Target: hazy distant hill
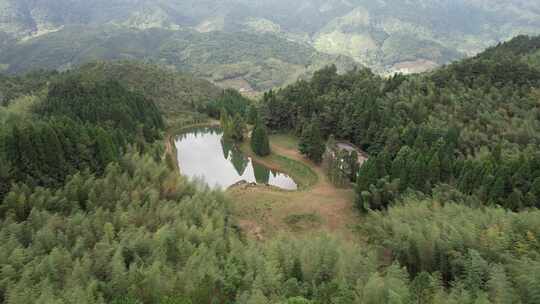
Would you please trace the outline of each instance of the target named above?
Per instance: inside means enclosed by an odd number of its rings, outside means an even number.
[[[262,90],[287,83],[327,62],[337,62],[344,66],[352,67],[351,59],[321,54],[341,55],[351,58],[380,72],[398,71],[407,72],[422,71],[471,54],[521,33],[529,34],[540,33],[540,2],[525,0],[301,0],[294,1],[276,0],[57,0],[44,1],[24,0],[0,0],[0,64],[7,72],[18,72],[37,67],[64,68],[93,59],[133,58],[159,62],[196,73],[224,86],[231,86],[246,90]]]
[[[352,59],[341,56],[328,55],[318,52],[311,46],[296,43],[272,34],[256,34],[248,32],[215,32],[201,33],[190,29],[174,30],[155,28],[144,30],[113,26],[91,27],[78,25],[65,27],[61,30],[12,45],[0,53],[0,63],[6,73],[17,73],[40,68],[64,70],[83,63],[98,60],[136,59],[171,66],[183,71],[187,71],[226,87],[234,87],[247,92],[265,90],[291,82],[330,63],[335,63],[343,69],[351,69],[356,64]]]

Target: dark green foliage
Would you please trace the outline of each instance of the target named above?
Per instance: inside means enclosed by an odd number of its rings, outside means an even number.
[[[116,160],[120,155],[120,151],[123,144],[114,140],[114,132],[109,132],[99,127],[88,125],[82,125],[68,119],[63,119],[32,123],[28,122],[14,126],[7,126],[0,134],[0,139],[3,143],[0,147],[0,160],[6,164],[2,171],[4,172],[4,179],[12,182],[23,182],[29,185],[37,186],[56,187],[61,185],[67,176],[81,170],[88,169],[94,172],[102,172],[109,162]]]
[[[13,176],[11,163],[10,163],[5,159],[0,157],[0,199],[4,199],[2,198],[8,193],[12,183],[12,176]]]
[[[55,77],[59,73],[55,72],[38,71],[36,72],[29,73],[24,76],[10,77],[0,74],[0,106],[7,106],[12,100],[25,95],[31,95],[39,92],[45,87],[49,78]]]
[[[46,97],[37,106],[34,113],[26,113],[31,119],[8,120],[0,122],[2,126],[0,133],[0,161],[4,164],[1,168],[0,201],[13,183],[24,183],[30,186],[60,187],[68,176],[84,170],[102,174],[109,163],[117,160],[129,143],[136,143],[142,150],[146,142],[158,140],[160,130],[164,127],[164,123],[155,105],[140,95],[129,91],[116,82],[88,82],[79,77],[68,75],[64,77],[59,77],[51,87]]]
[[[259,121],[257,121],[251,135],[251,146],[252,150],[256,155],[261,156],[265,156],[269,155],[271,151],[270,148],[269,140],[266,129],[263,123]]]
[[[219,115],[221,127],[222,127],[225,139],[232,140],[238,142],[242,142],[244,139],[244,137],[247,127],[240,110],[239,109],[235,109],[236,112],[231,112],[235,114],[231,114],[228,109],[227,111],[227,106],[223,104]]]
[[[155,65],[133,61],[112,61],[107,62],[95,62],[86,64],[71,72],[82,77],[86,81],[94,82],[95,81],[105,82],[116,81],[129,90],[143,95],[145,99],[153,101],[158,107],[163,115],[169,120],[173,120],[185,113],[197,110],[203,111],[207,104],[216,99],[220,96],[222,90],[205,80],[199,79],[189,74],[179,73],[163,67]]]
[[[131,136],[137,136],[147,141],[152,141],[159,137],[159,130],[165,126],[158,109],[154,103],[146,99],[140,94],[131,92],[115,81],[83,83],[82,79],[75,77],[69,77],[53,85],[49,90],[48,96],[36,110],[38,114],[46,116],[65,116],[86,123],[97,124],[125,131]]]
[[[258,110],[256,106],[252,104],[252,105],[249,106],[247,117],[247,122],[250,124],[255,125],[260,119],[259,111]]]
[[[318,119],[314,116],[309,123],[304,126],[300,139],[299,147],[302,154],[303,154],[316,163],[321,163],[323,155],[325,151],[326,147],[325,141],[321,134],[321,127]]]
[[[235,114],[233,119],[232,122],[232,133],[231,135],[232,139],[238,142],[242,142],[244,139],[244,132],[245,134],[247,128],[244,120],[241,115],[237,113],[238,114]]]
[[[289,112],[292,110],[285,100],[281,99],[278,99],[274,91],[270,90],[270,91],[264,93],[262,101],[262,118],[264,122],[270,129],[279,130],[285,130],[293,128],[292,120],[294,116],[294,112]]]
[[[225,109],[229,115],[235,116],[233,115],[239,114],[244,118],[247,114],[250,107],[250,100],[240,94],[237,90],[231,89],[225,89],[218,98],[208,103],[204,109],[205,112],[210,116],[215,118],[219,118],[220,116],[221,109]]]
[[[384,208],[409,189],[429,195],[438,184],[448,184],[458,190],[487,204],[497,204],[515,210],[538,205],[538,195],[531,190],[531,184],[539,175],[537,150],[540,146],[540,127],[536,122],[539,116],[538,100],[540,85],[540,67],[530,64],[527,56],[537,53],[540,37],[518,37],[508,43],[502,44],[474,57],[425,74],[408,76],[397,75],[384,80],[367,70],[357,70],[338,76],[335,68],[329,67],[316,73],[310,82],[300,81],[277,92],[268,92],[262,100],[265,123],[272,129],[286,129],[296,131],[302,138],[302,152],[307,154],[310,146],[307,142],[308,134],[315,132],[311,126],[314,116],[319,122],[318,131],[323,139],[332,134],[369,152],[370,159],[360,171],[357,189],[358,207],[373,209]]]
[[[134,61],[113,61],[111,62],[94,62],[85,64],[78,68],[63,73],[53,72],[34,72],[19,76],[6,76],[0,75],[0,104],[9,103],[19,97],[32,94],[40,94],[47,91],[48,86],[68,77],[81,78],[84,83],[90,83],[99,82],[103,83],[112,82],[120,82],[125,88],[143,95],[145,99],[153,101],[167,118],[173,120],[189,111],[199,110],[203,112],[208,104],[218,99],[223,90],[204,80],[198,79],[190,75],[173,71],[160,66]]]

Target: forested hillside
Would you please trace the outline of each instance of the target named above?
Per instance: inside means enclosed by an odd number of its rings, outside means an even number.
[[[29,106],[31,112],[12,113],[8,111],[4,114],[0,136],[0,158],[2,165],[1,198],[14,183],[24,183],[30,186],[47,186],[52,187],[62,185],[66,177],[79,171],[89,169],[93,172],[102,172],[109,163],[117,159],[125,152],[127,145],[139,143],[142,147],[144,142],[151,143],[160,137],[160,131],[165,127],[162,117],[155,105],[138,94],[130,92],[116,82],[84,84],[76,77],[70,77],[52,85],[43,101],[35,101]]]
[[[539,117],[540,85],[539,38],[519,37],[476,56],[426,74],[383,78],[364,68],[341,75],[331,66],[316,73],[310,81],[300,81],[283,89],[268,92],[256,105],[233,90],[220,91],[209,83],[149,65],[133,63],[94,63],[66,73],[42,72],[25,76],[0,78],[3,100],[0,110],[0,296],[0,303],[196,304],[201,303],[275,304],[432,303],[538,303],[540,286],[540,215],[537,208],[540,192]],[[327,138],[350,141],[370,153],[356,178],[357,206],[364,214],[354,230],[360,238],[345,239],[326,233],[304,236],[281,235],[261,242],[249,239],[232,212],[230,195],[184,179],[164,155],[163,130],[177,122],[178,115],[199,110],[201,115],[232,114],[240,119],[260,116],[270,131],[290,131],[299,134],[301,150],[310,157],[320,156]]]
[[[22,76],[10,76],[0,74],[0,101],[6,106],[19,97],[34,95],[46,94],[50,83],[63,78],[73,76],[79,78],[83,82],[105,82],[116,81],[121,83],[123,87],[141,94],[155,103],[166,116],[177,116],[184,111],[192,111],[205,106],[219,96],[222,90],[207,81],[196,78],[189,74],[183,74],[159,66],[132,61],[118,61],[108,62],[102,61],[89,63],[67,73],[39,71],[29,73]]]
[[[430,194],[436,185],[447,184],[477,204],[498,204],[514,210],[530,207],[538,207],[540,156],[537,152],[540,132],[538,101],[540,85],[540,67],[528,59],[539,50],[539,37],[531,38],[522,36],[485,52],[473,58],[455,63],[431,73],[414,76],[397,75],[385,80],[367,70],[358,70],[340,76],[332,66],[316,73],[310,82],[303,81],[279,91],[265,94],[262,109],[269,128],[294,130],[300,134],[314,123],[319,125],[324,138],[333,135],[339,139],[351,141],[369,152],[371,156],[358,175],[358,204],[361,209],[380,209],[386,207],[408,189]]]
[[[166,118],[171,124],[182,117],[182,113],[206,108],[211,101],[219,96],[220,90],[204,80],[199,80],[190,76],[167,71],[154,66],[130,62],[94,63],[68,73],[38,72],[16,77],[1,76],[0,85],[3,98],[0,113],[1,130],[0,153],[2,180],[0,188],[0,197],[4,197],[12,184],[22,182],[30,186],[41,186],[54,187],[62,185],[67,176],[88,169],[93,172],[103,172],[108,163],[118,159],[130,145],[136,145],[140,148],[160,138],[165,125],[162,113],[167,113]]]
[[[345,57],[329,55],[318,52],[311,46],[296,43],[272,34],[257,34],[246,32],[215,32],[201,33],[191,29],[177,30],[154,28],[142,30],[115,26],[104,26],[88,28],[80,26],[71,26],[41,37],[11,45],[0,52],[0,70],[9,73],[22,73],[37,69],[64,70],[97,60],[142,60],[171,67],[179,71],[189,72],[225,87],[232,87],[243,90],[247,93],[265,90],[293,82],[299,77],[304,77],[328,64],[334,63],[343,69],[354,66],[354,60]]]

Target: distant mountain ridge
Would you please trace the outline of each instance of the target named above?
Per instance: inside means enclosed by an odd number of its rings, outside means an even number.
[[[94,27],[77,25],[65,27],[59,31],[8,46],[0,54],[0,66],[6,73],[19,73],[39,69],[50,69],[66,70],[78,65],[97,60],[138,60],[167,66],[182,71],[186,71],[211,81],[223,87],[232,87],[248,93],[263,91],[295,81],[328,64],[335,64],[342,70],[350,69],[357,65],[353,60],[344,56],[324,54],[307,45],[296,43],[272,34],[256,34],[248,32],[228,32],[216,31],[201,33],[191,29],[180,29],[176,30],[156,28],[142,30],[111,25]]]
[[[57,0],[46,1],[26,0],[0,0],[0,68],[8,72],[19,72],[34,68],[64,68],[94,59],[128,58],[142,59],[174,66],[197,74],[224,86],[230,86],[249,91],[259,91],[291,82],[329,62],[336,62],[351,69],[355,62],[367,66],[380,73],[405,72],[420,72],[467,56],[471,56],[488,47],[520,34],[540,34],[540,2],[517,0],[323,0],[274,1],[266,0]],[[241,59],[246,53],[250,54],[246,60]],[[114,42],[118,38],[124,45]]]

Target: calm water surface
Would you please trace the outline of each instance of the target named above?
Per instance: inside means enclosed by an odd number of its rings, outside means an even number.
[[[175,143],[177,150],[177,154],[179,165],[183,174],[193,179],[195,178],[202,179],[211,186],[224,189],[240,181],[255,182],[259,184],[267,184],[288,190],[297,190],[297,185],[292,178],[285,174],[277,171],[272,170],[244,155],[233,143],[223,139],[223,134],[221,129],[217,127],[202,127],[189,130],[179,135],[176,139]]]

